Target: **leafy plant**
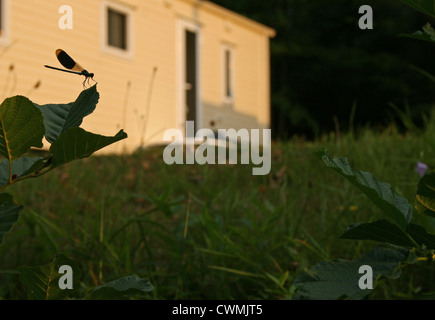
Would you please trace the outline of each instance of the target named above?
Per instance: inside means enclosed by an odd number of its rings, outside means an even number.
[[[22,96],[17,96],[5,99],[0,106],[0,153],[5,159],[0,162],[0,245],[3,240],[3,235],[9,231],[17,221],[23,206],[15,203],[12,196],[3,190],[7,187],[20,181],[41,176],[56,168],[75,160],[89,157],[95,152],[111,144],[126,138],[127,134],[122,129],[115,136],[104,136],[90,132],[80,128],[83,119],[94,111],[100,97],[95,85],[82,91],[75,101],[67,104],[53,104],[39,105]],[[57,254],[51,263],[41,266],[23,266],[18,268],[21,281],[29,290],[29,299],[55,299],[76,298],[80,296],[78,291],[81,274],[76,263],[71,259],[61,254]],[[110,299],[130,296],[139,292],[146,292],[152,290],[152,286],[147,280],[132,276],[111,282],[93,289],[83,298],[88,299]],[[58,282],[62,275],[59,271],[61,265],[69,266],[74,274],[72,288],[60,288]],[[42,148],[44,136],[50,145],[47,153],[43,156],[32,156],[32,148]]]
[[[97,287],[90,291],[90,293],[84,298],[88,300],[111,299],[117,299],[127,297],[129,297],[133,295],[152,291],[153,287],[149,281],[135,276],[128,276],[118,279]]]
[[[328,262],[320,262],[297,277],[294,284],[297,289],[294,299],[367,299],[382,278],[396,279],[400,277],[402,269],[408,265],[423,261],[433,261],[435,257],[435,235],[429,232],[424,228],[429,226],[421,223],[418,215],[425,215],[435,219],[435,173],[431,172],[425,174],[419,181],[414,205],[410,204],[407,199],[395,192],[389,184],[378,180],[370,173],[353,169],[346,158],[337,158],[333,159],[326,150],[317,152],[317,156],[324,162],[327,167],[337,172],[354,185],[378,207],[383,215],[381,219],[371,222],[356,223],[348,226],[341,236],[342,239],[371,240],[381,243],[370,252],[353,261],[340,259]],[[431,0],[400,0],[404,3],[424,13],[435,17],[435,3]],[[423,27],[423,32],[419,31],[411,35],[403,36],[426,41],[435,42],[435,30],[428,24]],[[362,277],[359,269],[363,266],[369,266],[372,271],[371,275],[374,285],[369,287],[360,287],[360,281]]]
[[[81,93],[75,102],[67,104],[36,105],[23,95],[5,99],[0,106],[0,153],[5,159],[0,162],[0,192],[10,185],[26,179],[37,177],[50,171],[57,167],[77,159],[88,157],[97,150],[127,137],[126,133],[121,130],[114,137],[107,137],[85,131],[79,127],[84,117],[93,112],[100,96],[94,86]],[[6,193],[0,193],[0,220],[3,226],[0,232],[0,244],[3,234],[11,229],[13,224],[17,221],[19,212],[23,207],[15,204],[11,196]],[[44,157],[31,157],[26,155],[32,147],[42,148],[44,136],[51,144],[48,154]]]
[[[435,3],[430,0],[400,0],[405,4],[421,12],[430,16],[435,17]],[[422,31],[417,31],[411,34],[400,34],[403,36],[415,39],[420,40],[431,42],[435,42],[435,31],[429,22],[426,25],[422,27]]]
[[[75,261],[61,254],[57,254],[53,260],[46,265],[33,267],[23,266],[19,268],[20,276],[21,281],[26,285],[29,290],[29,298],[39,300],[56,300],[70,298],[79,298],[80,294],[79,290],[80,286],[79,279],[81,275],[81,271]],[[103,285],[95,287],[86,294],[82,299],[91,300],[118,299],[130,297],[153,290],[153,287],[149,281],[135,276],[128,276],[112,281]],[[63,289],[58,285],[63,273],[59,273],[59,268],[64,265],[70,266],[74,277],[72,277],[72,285],[70,289]]]
[[[82,273],[75,262],[64,255],[58,254],[53,260],[53,261],[46,265],[32,267],[26,266],[22,266],[18,268],[20,275],[21,275],[20,280],[25,284],[29,291],[29,298],[37,300],[55,300],[64,299],[68,297],[75,297],[78,295],[79,281],[78,281]],[[65,290],[60,288],[58,284],[63,273],[59,273],[59,268],[64,265],[71,266],[73,274],[72,281],[73,279],[72,289]]]
[[[326,150],[317,152],[317,156],[330,168],[340,174],[358,188],[379,208],[383,217],[377,221],[356,223],[348,226],[340,238],[344,239],[369,240],[380,242],[372,251],[356,260],[350,261],[341,259],[330,262],[321,262],[303,273],[296,279],[294,284],[297,289],[294,299],[338,299],[342,298],[357,299],[367,298],[379,281],[383,278],[397,279],[400,275],[403,267],[422,261],[432,261],[435,257],[435,235],[427,232],[424,226],[414,222],[414,208],[405,198],[394,191],[389,184],[378,180],[370,173],[353,169],[346,158],[332,158]],[[415,209],[417,214],[424,214],[434,217],[435,186],[434,181],[435,173],[430,173],[421,179],[418,188]],[[367,289],[361,289],[358,284],[362,276],[359,272],[359,268],[364,265],[369,265],[373,271],[374,287]]]

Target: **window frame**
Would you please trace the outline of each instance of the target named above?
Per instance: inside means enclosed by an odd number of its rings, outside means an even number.
[[[221,47],[221,74],[222,80],[221,84],[222,88],[222,98],[223,102],[229,104],[233,104],[235,100],[235,50],[233,45],[227,43],[223,43]],[[227,52],[229,55],[229,71],[230,73],[228,78],[227,71],[228,73],[227,64]],[[229,87],[231,95],[228,95],[228,87]]]
[[[134,15],[133,8],[129,7],[128,5],[124,5],[114,1],[104,0],[102,3],[102,27],[101,48],[103,52],[108,53],[122,58],[133,59],[133,25]],[[126,40],[126,49],[119,48],[115,46],[109,45],[108,23],[109,15],[109,9],[113,11],[118,12],[126,16]]]

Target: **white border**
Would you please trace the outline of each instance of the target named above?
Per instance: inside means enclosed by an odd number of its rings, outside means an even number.
[[[202,111],[201,88],[201,30],[198,24],[180,18],[177,22],[176,27],[176,89],[177,93],[176,102],[176,126],[185,134],[186,117],[185,94],[185,31],[188,30],[196,33],[197,37],[196,50],[197,63],[196,74],[197,85],[196,104],[196,115],[195,124],[196,130],[202,129]]]
[[[102,52],[108,53],[119,57],[124,58],[133,59],[133,43],[134,33],[133,35],[134,18],[133,9],[126,5],[122,5],[116,2],[108,0],[103,0],[101,4],[101,48]],[[116,11],[118,11],[126,15],[126,45],[127,49],[126,50],[111,46],[107,43],[108,35],[107,33],[108,29],[108,9],[111,8]]]
[[[2,14],[1,18],[2,24],[2,30],[0,38],[0,46],[9,46],[10,44],[10,18],[9,20],[10,14],[10,0],[2,0]]]
[[[235,99],[235,51],[233,46],[227,43],[223,43],[221,46],[221,79],[222,77],[221,86],[221,93],[223,102],[229,104],[233,104]],[[233,96],[228,96],[226,93],[226,55],[226,51],[230,51],[230,73],[231,71],[229,82],[230,80],[230,89]]]

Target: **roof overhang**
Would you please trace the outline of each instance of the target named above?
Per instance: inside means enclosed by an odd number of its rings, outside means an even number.
[[[232,22],[240,24],[253,29],[271,38],[275,37],[276,33],[274,29],[246,17],[235,12],[218,5],[207,0],[181,0],[189,3],[192,5],[220,16]]]

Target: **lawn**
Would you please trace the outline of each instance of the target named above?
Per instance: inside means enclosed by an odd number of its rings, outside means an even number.
[[[432,120],[425,132],[402,134],[393,126],[381,132],[364,128],[353,134],[326,134],[314,142],[296,138],[286,142],[274,142],[272,146],[272,169],[268,176],[252,176],[252,165],[166,165],[162,160],[163,147],[151,147],[131,155],[98,156],[76,161],[38,178],[11,185],[8,190],[17,202],[26,205],[18,221],[0,246],[0,299],[26,299],[26,288],[20,283],[17,267],[23,265],[39,265],[48,263],[58,251],[64,253],[78,263],[82,272],[82,291],[131,273],[148,278],[155,288],[146,298],[157,299],[290,299],[294,292],[293,282],[299,272],[321,260],[339,258],[352,259],[369,250],[375,243],[339,239],[340,235],[350,223],[375,220],[379,212],[357,189],[318,160],[312,152],[324,147],[335,157],[347,157],[354,168],[371,172],[380,180],[390,183],[396,191],[413,201],[419,176],[415,170],[417,160],[435,165],[435,126]],[[375,291],[374,297],[380,299],[413,298],[424,292],[435,291],[435,269],[425,265],[408,269],[399,281],[389,281]]]

